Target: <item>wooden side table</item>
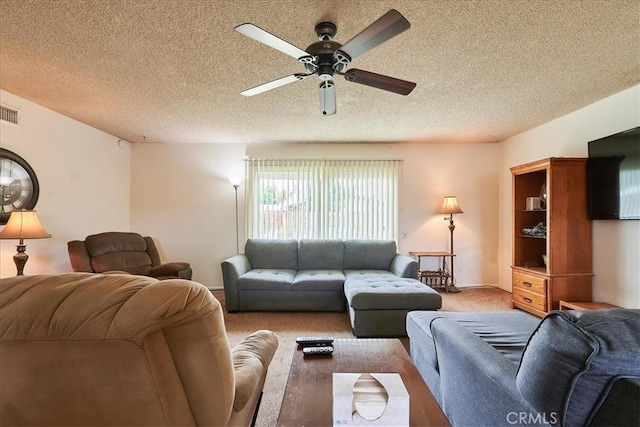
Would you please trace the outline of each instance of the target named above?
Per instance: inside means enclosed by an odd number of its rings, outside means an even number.
[[[611,308],[621,308],[611,304],[600,302],[585,301],[583,302],[572,302],[560,300],[559,303],[559,310],[593,310]]]
[[[447,252],[421,251],[410,251],[409,253],[417,258],[418,264],[418,280],[435,289],[442,289],[448,292],[461,292],[454,284],[452,275],[449,269],[449,265],[453,260],[454,254]],[[439,269],[434,271],[426,270],[421,270],[421,257],[433,257],[440,258],[439,265]],[[446,260],[449,259],[449,263]]]

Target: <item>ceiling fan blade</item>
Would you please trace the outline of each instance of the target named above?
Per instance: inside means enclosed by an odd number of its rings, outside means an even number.
[[[307,52],[280,38],[250,23],[245,23],[235,27],[235,30],[244,35],[268,46],[284,53],[297,59],[306,56],[310,56]]]
[[[336,106],[335,85],[332,80],[328,80],[320,83],[319,97],[320,103],[320,107],[322,115],[325,116],[332,115],[336,113]]]
[[[347,54],[352,61],[359,56],[410,28],[410,24],[398,11],[391,9],[346,43],[338,50]]]
[[[357,83],[404,95],[408,95],[416,86],[416,83],[411,82],[359,69],[350,69],[345,74],[345,79],[351,82]]]
[[[293,75],[287,76],[246,90],[241,92],[241,95],[247,96],[247,97],[256,95],[297,81],[302,80],[311,74],[295,74]]]

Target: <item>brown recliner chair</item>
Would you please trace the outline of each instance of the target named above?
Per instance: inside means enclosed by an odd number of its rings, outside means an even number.
[[[277,334],[265,330],[254,332],[233,348],[229,347],[221,305],[203,285],[190,281],[176,279],[160,281],[148,277],[124,274],[65,273],[56,275],[20,276],[3,279],[0,290],[0,424],[15,426],[47,425],[54,426],[130,426],[137,425],[170,426],[246,426],[251,424],[259,402],[268,368],[278,345]]]
[[[178,278],[191,280],[192,272],[189,263],[179,262],[161,263],[159,253],[152,238],[148,236],[144,237],[137,233],[129,232],[107,232],[87,236],[84,241],[76,240],[68,242],[68,251],[73,272],[92,272],[96,273],[117,272],[125,272],[130,274],[150,276],[162,280],[172,278]]]

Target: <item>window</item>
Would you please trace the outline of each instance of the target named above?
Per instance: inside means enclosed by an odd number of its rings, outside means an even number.
[[[247,234],[249,238],[293,239],[312,238],[363,239],[380,239],[397,240],[398,181],[401,160],[267,160],[253,159],[247,161]]]

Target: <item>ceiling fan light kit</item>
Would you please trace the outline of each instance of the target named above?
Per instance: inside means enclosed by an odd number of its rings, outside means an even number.
[[[318,40],[303,50],[288,42],[250,23],[238,25],[235,29],[242,34],[268,46],[295,58],[305,66],[307,73],[298,73],[268,82],[241,92],[245,96],[252,96],[316,75],[320,78],[319,91],[320,111],[323,116],[336,114],[336,101],[334,75],[343,75],[347,81],[407,96],[415,88],[416,83],[359,69],[347,69],[351,62],[358,57],[408,29],[411,25],[398,11],[391,9],[343,45],[333,40],[338,28],[331,22],[320,22],[314,27]]]
[[[332,115],[336,113],[336,108],[335,85],[332,80],[328,80],[320,83],[319,87],[320,87],[319,95],[320,99],[320,106],[322,115]]]

